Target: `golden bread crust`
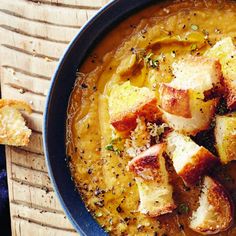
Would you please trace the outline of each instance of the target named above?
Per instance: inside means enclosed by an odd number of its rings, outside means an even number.
[[[161,108],[167,112],[174,115],[179,116],[186,118],[190,118],[192,117],[191,113],[190,104],[189,90],[177,89],[172,87],[167,84],[162,83],[159,90],[161,98]]]

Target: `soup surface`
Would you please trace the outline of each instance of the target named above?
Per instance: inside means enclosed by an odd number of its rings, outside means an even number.
[[[147,139],[149,130],[141,117],[135,130],[128,133],[117,133],[110,123],[109,100],[112,89],[116,86],[129,81],[131,85],[141,88],[146,87],[155,93],[157,98],[159,97],[159,83],[170,83],[173,79],[172,63],[177,61],[189,55],[198,57],[202,55],[217,42],[229,35],[235,42],[236,36],[236,3],[227,1],[175,1],[160,3],[151,6],[125,20],[105,36],[88,57],[84,63],[79,69],[78,78],[70,99],[68,111],[67,136],[67,153],[70,158],[70,164],[74,180],[88,209],[107,232],[112,235],[200,235],[189,228],[189,220],[193,212],[198,206],[199,197],[201,190],[199,183],[190,187],[186,187],[181,179],[176,173],[168,157],[166,163],[170,182],[173,187],[173,197],[177,208],[171,213],[156,217],[151,217],[139,212],[140,198],[134,175],[127,168],[128,163],[133,157],[132,153],[145,150],[149,146]],[[233,161],[228,164],[214,169],[209,173],[220,181],[227,189],[232,198],[236,200],[235,170],[236,165]],[[213,130],[211,127],[192,138],[199,144],[204,146],[217,156],[217,152],[214,145],[214,137]],[[230,229],[217,235],[236,235],[236,230],[233,225]],[[221,113],[228,112],[221,98],[220,109],[216,112]],[[153,144],[159,140],[152,140]]]

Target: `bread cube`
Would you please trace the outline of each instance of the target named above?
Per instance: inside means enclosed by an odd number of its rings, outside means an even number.
[[[217,163],[218,163],[218,159],[209,151],[205,147],[197,145],[194,141],[192,141],[190,137],[184,135],[176,132],[172,132],[167,135],[166,141],[167,139],[167,152],[173,162],[173,165],[177,174],[183,179],[184,183],[188,186],[194,185],[207,171]]]
[[[157,100],[154,92],[150,91],[149,89],[145,87],[141,88],[137,87],[131,85],[129,81],[119,85],[115,86],[111,91],[109,99],[109,109],[110,119],[111,123],[116,130],[120,132],[126,132],[132,130],[136,127],[137,123],[136,121],[137,117],[144,117],[148,121],[154,121],[158,119],[161,115],[160,111],[157,105]]]
[[[236,113],[233,113],[228,115],[222,116],[218,116],[216,117],[215,138],[216,142],[216,146],[220,159],[223,164],[226,164],[231,161],[236,160]]]
[[[28,145],[30,136],[31,134],[31,130],[26,126],[25,121],[21,114],[18,110],[23,110],[28,112],[31,113],[31,109],[29,105],[26,103],[22,101],[10,100],[5,99],[1,99],[0,102],[0,142],[1,144],[17,146],[24,146]]]
[[[231,37],[226,37],[220,41],[215,44],[212,48],[207,51],[206,51],[205,55],[212,58],[215,58],[219,59],[222,66],[223,75],[224,79],[223,81],[225,86],[226,86],[228,94],[227,97],[227,104],[229,109],[236,109],[236,48],[233,42]]]
[[[171,83],[171,86],[177,89],[187,90],[190,89],[194,91],[202,94],[207,92],[213,89],[216,90],[221,88],[222,76],[221,65],[218,59],[203,57],[189,56],[177,62],[173,63],[172,68],[173,66],[173,73],[175,77]]]
[[[199,203],[200,205],[197,210],[193,212],[190,224],[190,228],[198,233],[207,235],[210,234],[216,234],[223,231],[227,230],[232,224],[233,220],[233,205],[231,200],[229,196],[223,186],[215,180],[210,177],[206,176],[204,179],[202,192],[200,196]]]
[[[221,83],[222,79],[221,66],[218,60],[204,57],[196,57],[190,56],[173,64],[173,71],[175,78],[168,84],[162,83],[159,90],[160,94],[160,103],[163,113],[163,119],[173,128],[188,135],[195,135],[199,132],[208,129],[215,112],[215,109],[218,101],[217,98],[209,100],[208,96],[213,90],[216,96],[218,91],[222,90]]]
[[[171,185],[169,183],[169,179],[165,164],[165,160],[163,156],[163,153],[166,147],[166,145],[162,143],[153,146],[136,157],[129,162],[128,167],[129,171],[133,172],[137,183],[140,197],[140,201],[139,210],[141,213],[146,214],[151,217],[156,217],[168,213],[172,212],[176,207],[173,200],[172,195],[173,190]]]
[[[202,97],[198,97],[198,94],[191,92],[189,92],[189,108],[191,112],[191,118],[186,118],[182,116],[181,117],[179,113],[172,111],[172,113],[176,113],[179,115],[175,115],[168,112],[163,109],[162,108],[163,116],[163,120],[167,123],[168,123],[170,127],[186,135],[191,135],[195,136],[198,132],[205,130],[209,128],[215,113],[216,107],[218,103],[218,99],[214,99],[207,101],[203,101]],[[178,102],[178,104],[187,104],[187,102],[181,101],[183,102]]]

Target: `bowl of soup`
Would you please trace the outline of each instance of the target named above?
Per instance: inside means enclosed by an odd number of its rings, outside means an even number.
[[[59,63],[53,78],[47,102],[44,120],[44,145],[48,169],[54,188],[67,215],[78,232],[83,235],[205,235],[211,234],[226,235],[236,235],[234,224],[235,181],[236,139],[236,24],[236,3],[232,1],[150,1],[145,0],[127,1],[118,0],[110,3],[85,25],[67,48]]]

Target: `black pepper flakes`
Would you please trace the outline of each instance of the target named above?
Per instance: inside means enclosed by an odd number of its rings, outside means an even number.
[[[84,89],[88,88],[88,85],[84,83],[82,83],[81,86],[82,89]]]
[[[116,209],[118,213],[119,213],[123,212],[122,208],[121,208],[119,205]]]

